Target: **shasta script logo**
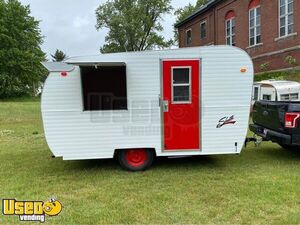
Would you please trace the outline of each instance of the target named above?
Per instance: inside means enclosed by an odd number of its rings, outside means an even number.
[[[217,123],[217,128],[220,128],[226,125],[231,124],[235,124],[236,122],[235,118],[234,120],[234,115],[233,115],[229,117],[224,117],[220,119],[218,125]]]

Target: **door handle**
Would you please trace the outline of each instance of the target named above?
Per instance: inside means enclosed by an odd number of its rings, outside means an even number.
[[[169,102],[166,100],[164,100],[163,103],[163,112],[168,112],[169,110]]]

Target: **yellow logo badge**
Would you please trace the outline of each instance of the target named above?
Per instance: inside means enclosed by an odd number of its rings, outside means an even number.
[[[50,200],[52,201],[48,201],[44,202],[43,207],[43,211],[49,216],[56,216],[60,213],[62,209],[62,205],[59,201],[55,200]]]
[[[18,201],[15,199],[3,199],[2,202],[2,207],[3,215],[14,215],[19,216],[20,221],[36,221],[45,222],[45,215],[50,216],[57,216],[62,210],[62,205],[58,200],[52,199],[48,201],[42,202],[44,201]]]

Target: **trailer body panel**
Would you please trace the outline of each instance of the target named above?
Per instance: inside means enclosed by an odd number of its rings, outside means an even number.
[[[116,149],[124,149],[147,148],[155,149],[157,156],[198,155],[233,154],[240,153],[243,146],[247,131],[250,108],[253,79],[253,65],[249,56],[243,51],[235,47],[223,46],[202,47],[159,51],[108,54],[96,56],[71,58],[65,63],[75,66],[73,70],[66,72],[66,76],[61,75],[63,71],[51,71],[44,85],[41,107],[45,134],[49,147],[55,156],[68,160],[112,158]],[[164,144],[164,120],[163,115],[164,99],[162,73],[164,60],[181,61],[199,61],[199,76],[196,80],[199,92],[198,111],[198,121],[199,129],[196,135],[200,138],[193,143],[192,149],[187,148],[165,149]],[[81,73],[81,67],[86,66],[101,67],[102,66],[126,65],[127,109],[119,110],[101,110],[89,111],[84,109]]]

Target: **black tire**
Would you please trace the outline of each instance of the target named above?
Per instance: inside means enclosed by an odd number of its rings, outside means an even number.
[[[296,151],[300,151],[300,146],[289,145],[285,144],[280,144],[281,147],[287,150]]]
[[[128,149],[126,150],[119,150],[117,153],[117,158],[122,168],[129,171],[143,171],[149,168],[152,164],[155,157],[155,155],[154,150],[148,149]]]

